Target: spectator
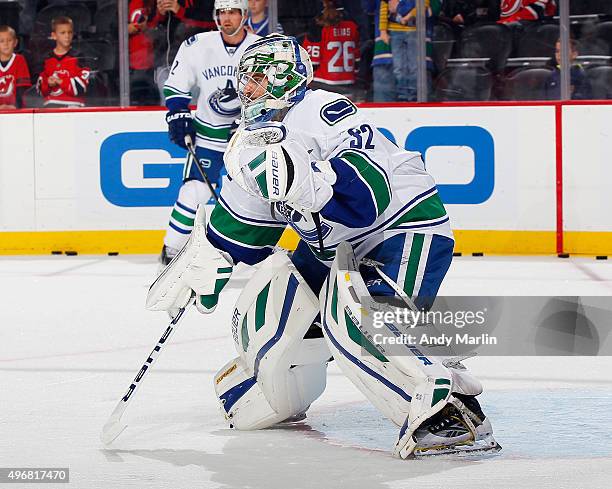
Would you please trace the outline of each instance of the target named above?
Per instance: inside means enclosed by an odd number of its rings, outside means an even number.
[[[511,23],[525,20],[530,21],[541,20],[546,17],[550,17],[556,15],[557,5],[556,0],[501,0],[501,6],[500,23]]]
[[[246,27],[249,32],[259,35],[263,37],[270,33],[268,21],[268,0],[248,0],[249,14]],[[274,32],[282,34],[284,33],[281,23],[278,23]]]
[[[571,99],[592,99],[592,88],[589,80],[582,66],[574,63],[578,54],[577,42],[573,39],[570,39],[570,87]],[[555,67],[549,78],[545,83],[545,90],[546,98],[550,100],[560,99],[561,92],[560,88],[561,84],[561,74],[560,70],[561,56],[561,43],[557,40],[555,52]]]
[[[0,110],[14,109],[23,107],[23,94],[27,88],[31,86],[30,75],[27,63],[23,55],[13,53],[18,42],[15,30],[11,27],[3,24],[0,28]]]
[[[359,36],[357,24],[351,20],[346,19],[343,14],[343,10],[337,8],[335,0],[323,0],[323,11],[315,18],[303,43],[310,56],[315,69],[313,82],[310,87],[324,89],[353,96],[356,72],[356,65],[359,61]]]
[[[405,102],[417,100],[417,51],[416,12],[416,0],[384,0],[380,2],[379,23],[380,37],[383,42],[390,45],[392,54],[393,73],[396,86],[396,100]],[[425,7],[430,11],[430,0],[425,0]]]
[[[442,9],[440,15],[441,19],[456,26],[468,26],[482,21],[495,22],[499,20],[500,16],[500,0],[444,0],[442,4]]]
[[[38,79],[37,84],[38,91],[45,98],[44,107],[60,107],[81,106],[85,105],[85,96],[90,76],[90,69],[80,65],[80,54],[72,49],[73,33],[73,21],[68,17],[61,16],[53,19],[51,38],[55,41],[56,45],[44,62],[43,70]]]
[[[159,103],[159,94],[154,81],[154,43],[150,31],[159,24],[161,17],[157,12],[154,0],[131,0],[129,4],[129,21],[128,25],[130,69],[131,101],[133,105],[155,105]]]
[[[391,49],[389,42],[388,33],[383,37],[381,33],[381,24],[380,15],[382,4],[388,2],[388,0],[377,0],[374,11],[375,21],[375,37],[374,52],[372,60],[373,78],[373,102],[391,102],[396,100],[395,83],[393,72],[393,61]]]
[[[157,9],[160,15],[159,21],[165,21],[168,15],[172,15],[189,27],[194,28],[191,34],[216,29],[212,16],[214,5],[214,0],[157,0]]]

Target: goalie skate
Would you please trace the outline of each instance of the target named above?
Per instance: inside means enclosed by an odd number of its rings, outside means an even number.
[[[457,454],[462,455],[501,451],[501,446],[495,441],[489,419],[483,413],[475,397],[469,396],[461,396],[454,399],[438,413],[422,424],[408,440],[402,440],[402,433],[406,431],[404,426],[400,435],[400,439],[396,447],[404,445],[399,451],[399,455],[404,458],[411,456],[415,458],[432,456]]]

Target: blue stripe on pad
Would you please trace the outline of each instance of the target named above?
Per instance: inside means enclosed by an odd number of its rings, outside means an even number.
[[[219,396],[220,399],[225,401],[223,404],[224,410],[228,413],[234,405],[256,382],[256,377],[251,377],[238,384]]]

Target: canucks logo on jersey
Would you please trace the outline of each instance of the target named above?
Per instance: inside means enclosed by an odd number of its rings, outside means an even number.
[[[309,243],[314,243],[318,244],[319,239],[316,227],[314,222],[309,214],[302,214],[285,203],[283,202],[276,202],[274,206],[274,211],[283,217],[287,222],[299,235],[303,240]],[[324,240],[331,232],[333,228],[322,220],[321,225],[321,239]]]
[[[232,80],[228,79],[225,87],[213,91],[208,100],[209,105],[213,111],[219,115],[227,117],[237,117],[240,113],[240,101],[236,90],[232,82]]]

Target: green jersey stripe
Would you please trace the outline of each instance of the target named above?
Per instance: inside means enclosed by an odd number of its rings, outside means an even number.
[[[164,96],[167,100],[169,98],[176,97],[191,98],[191,94],[188,92],[182,92],[171,88],[167,86],[163,88],[163,92]]]
[[[391,191],[389,183],[384,172],[371,163],[359,153],[348,151],[344,151],[338,156],[350,164],[350,166],[354,167],[363,180],[371,189],[377,209],[377,215],[380,216],[389,205],[391,201]]]
[[[219,205],[216,205],[210,217],[210,224],[218,234],[231,241],[251,247],[256,247],[275,246],[284,231],[284,227],[276,227],[257,225],[252,225],[238,220],[223,207]]]
[[[171,218],[186,226],[188,226],[193,227],[194,223],[194,218],[190,218],[184,215],[179,212],[174,208],[171,214]]]
[[[416,276],[419,268],[419,264],[423,247],[425,235],[421,234],[413,234],[412,244],[409,256],[404,282],[404,292],[410,297],[412,297],[416,280]]]
[[[411,208],[396,220],[389,228],[393,228],[405,223],[411,222],[426,221],[440,218],[446,216],[446,211],[438,193],[437,192],[421,201]]]
[[[196,131],[198,135],[204,137],[225,142],[229,139],[230,127],[212,127],[207,125],[203,123],[197,119],[194,119],[194,124]]]

